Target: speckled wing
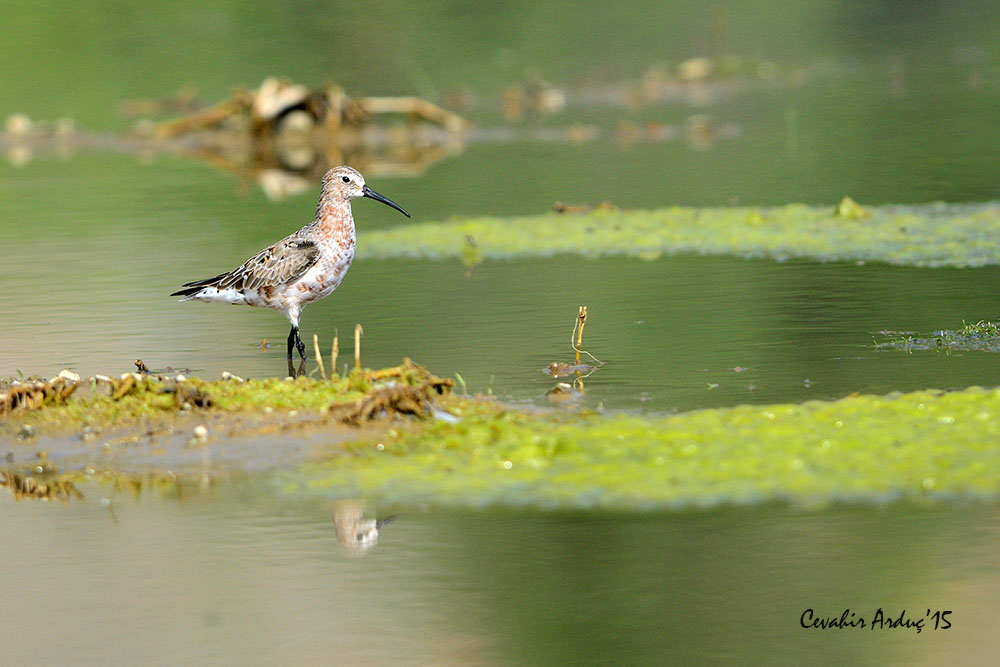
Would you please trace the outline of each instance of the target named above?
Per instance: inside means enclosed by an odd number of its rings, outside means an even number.
[[[268,286],[275,287],[289,283],[300,277],[314,265],[319,258],[320,252],[314,242],[294,236],[291,236],[263,250],[233,271],[210,278],[185,284],[185,289],[173,295],[191,296],[203,287],[215,287],[219,289],[250,290]]]
[[[263,250],[255,256],[246,261],[243,265],[220,280],[218,287],[222,289],[229,288],[240,290],[258,289],[265,286],[275,287],[289,283],[300,277],[316,263],[320,253],[319,248],[311,241],[295,237],[289,237]]]

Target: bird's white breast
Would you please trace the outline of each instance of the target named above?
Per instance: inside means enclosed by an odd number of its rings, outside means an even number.
[[[344,247],[334,243],[326,247],[317,263],[298,279],[290,283],[280,290],[280,298],[282,302],[294,301],[303,305],[324,298],[334,291],[341,283],[353,260],[354,254],[354,243]]]

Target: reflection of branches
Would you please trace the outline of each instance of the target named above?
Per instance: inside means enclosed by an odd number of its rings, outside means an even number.
[[[158,153],[172,153],[194,158],[236,176],[245,184],[256,183],[273,200],[308,191],[329,167],[347,163],[373,176],[419,176],[432,164],[462,152],[469,143],[507,144],[519,142],[582,144],[612,137],[625,149],[636,143],[657,143],[685,139],[693,148],[706,149],[718,140],[738,137],[739,126],[716,122],[704,115],[694,115],[681,127],[652,122],[641,126],[622,121],[616,127],[602,128],[592,125],[474,128],[459,116],[417,97],[348,98],[339,87],[312,89],[276,79],[268,79],[255,91],[239,91],[229,99],[209,108],[194,109],[196,101],[190,90],[159,106],[146,100],[127,110],[179,110],[187,112],[182,118],[160,124],[140,123],[140,130],[132,135],[99,134],[78,130],[72,120],[62,119],[52,122],[33,122],[21,113],[9,117],[0,136],[0,150],[15,167],[28,163],[37,152],[53,152],[62,159],[78,151],[112,151],[136,154],[145,160]],[[390,116],[398,117],[392,126],[379,122]],[[539,99],[551,97],[543,87]]]
[[[461,144],[440,145],[422,142],[405,142],[406,137],[397,137],[397,144],[381,141],[367,141],[356,133],[348,132],[331,138],[315,134],[253,140],[247,135],[232,136],[228,133],[205,133],[173,143],[176,151],[208,163],[220,170],[235,174],[245,183],[253,182],[259,185],[271,199],[278,199],[309,190],[329,168],[341,164],[350,164],[361,171],[377,176],[416,176],[422,174],[428,166],[461,151]]]

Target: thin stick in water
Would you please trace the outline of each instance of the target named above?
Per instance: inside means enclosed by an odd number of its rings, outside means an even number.
[[[318,341],[318,335],[314,333],[313,339],[314,347],[314,351],[316,356],[316,360],[320,370],[321,375],[324,381],[328,379],[326,373],[322,356],[321,357],[320,349]]]
[[[582,344],[582,336],[587,317],[587,306],[579,306],[578,319],[574,329],[576,334],[575,349],[575,361],[578,368],[575,384],[580,392],[584,392],[583,374],[579,368],[580,364],[580,355]]]
[[[356,324],[354,340],[355,344],[355,368],[361,368],[361,337],[363,333],[363,329],[360,324]]]
[[[587,306],[580,306],[578,314],[571,335],[571,346],[575,352],[575,363],[580,366],[581,360],[581,353],[585,354],[598,364],[604,364],[600,360],[595,357],[589,352],[582,349],[582,339],[583,331],[587,318]]]
[[[335,327],[335,335],[333,339],[331,350],[331,374],[336,374],[337,362],[339,351],[339,332]]]

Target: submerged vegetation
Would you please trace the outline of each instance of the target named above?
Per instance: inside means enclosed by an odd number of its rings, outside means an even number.
[[[975,351],[1000,352],[1000,324],[986,321],[979,321],[975,323],[964,323],[960,330],[941,330],[926,334],[911,332],[887,331],[879,332],[885,339],[876,341],[875,345],[879,349],[910,351],[935,350],[944,351]]]
[[[607,205],[582,214],[572,212],[509,218],[469,218],[440,223],[416,224],[369,232],[359,239],[359,257],[457,258],[468,264],[470,246],[476,249],[476,258],[499,259],[574,254],[589,256],[625,255],[651,259],[666,254],[689,253],[777,259],[803,258],[824,261],[873,261],[925,267],[951,266],[966,267],[1000,264],[1000,204],[965,205],[941,204],[910,206],[863,207],[846,197],[837,207],[812,207],[798,204],[772,208],[705,208],[673,207],[648,211],[621,211]]]

